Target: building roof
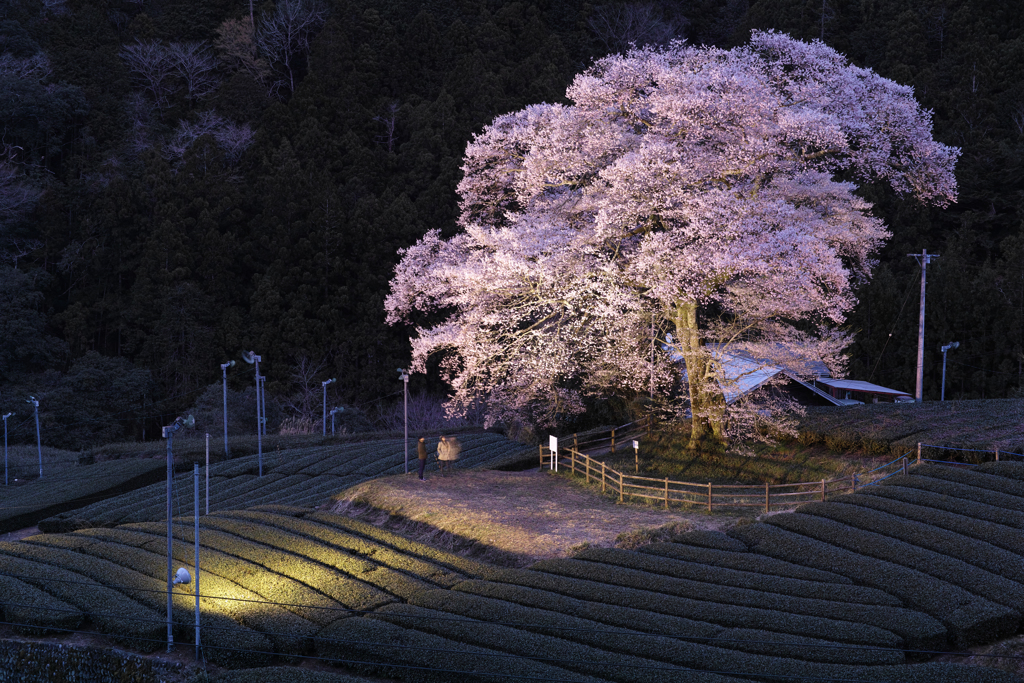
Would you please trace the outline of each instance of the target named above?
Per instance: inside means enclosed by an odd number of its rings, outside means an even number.
[[[846,391],[850,391],[891,396],[911,396],[908,393],[874,384],[865,381],[842,379],[816,378],[816,382],[827,386]]]

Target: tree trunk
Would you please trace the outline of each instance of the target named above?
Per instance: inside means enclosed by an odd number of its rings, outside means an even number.
[[[724,432],[725,404],[724,396],[714,377],[712,357],[704,345],[698,326],[698,308],[696,302],[677,302],[671,314],[676,333],[676,345],[686,364],[692,416],[691,436],[688,449],[698,450],[703,442],[710,441],[715,445],[724,445],[726,441]]]

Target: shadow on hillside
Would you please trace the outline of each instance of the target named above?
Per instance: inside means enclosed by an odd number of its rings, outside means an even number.
[[[362,521],[412,540],[440,550],[500,567],[513,568],[524,568],[536,562],[536,558],[526,554],[508,552],[473,539],[443,530],[425,522],[415,521],[366,504],[352,501],[339,501],[329,511]]]

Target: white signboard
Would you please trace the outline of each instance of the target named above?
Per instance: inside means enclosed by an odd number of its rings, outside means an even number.
[[[552,435],[549,438],[549,449],[551,453],[551,469],[557,471],[558,467],[557,460],[558,444],[558,440],[556,436]]]
[[[639,446],[639,442],[637,440],[633,440],[633,446],[635,450],[638,450]]]

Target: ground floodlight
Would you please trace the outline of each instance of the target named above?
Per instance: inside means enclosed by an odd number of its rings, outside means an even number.
[[[190,414],[183,422],[184,426],[188,428],[194,428],[195,424],[195,420],[194,416]]]
[[[189,584],[191,581],[191,576],[187,569],[182,567],[177,570],[173,582],[175,584]]]

